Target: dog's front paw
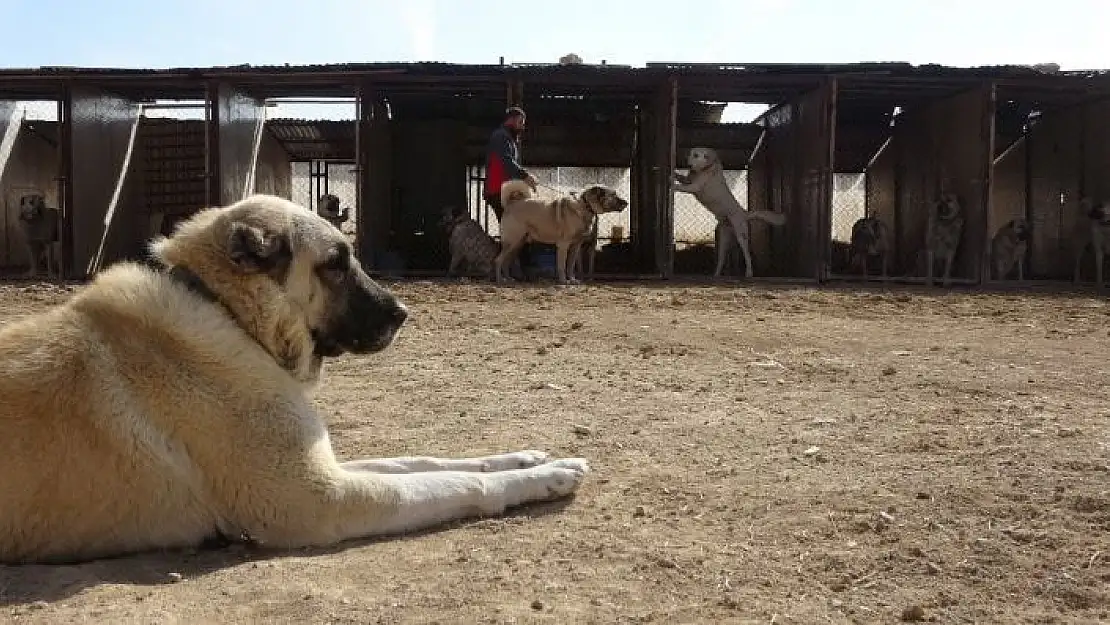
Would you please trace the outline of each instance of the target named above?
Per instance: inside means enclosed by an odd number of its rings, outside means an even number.
[[[545,464],[551,461],[550,455],[545,452],[536,450],[526,450],[490,456],[483,458],[482,472],[496,472],[510,470],[525,469]]]
[[[555,498],[564,497],[571,494],[577,490],[584,478],[589,472],[589,466],[587,460],[580,458],[563,458],[548,463],[539,468],[544,474],[544,479],[548,498]]]

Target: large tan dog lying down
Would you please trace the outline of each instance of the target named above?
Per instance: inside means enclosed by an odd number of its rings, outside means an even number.
[[[500,514],[509,506],[570,495],[588,470],[584,459],[551,460],[544,452],[526,451],[468,459],[404,458],[336,461],[325,426],[306,394],[319,379],[324,357],[378,352],[391,344],[409,314],[403,304],[365,275],[343,234],[317,214],[277,197],[258,195],[224,208],[208,209],[179,225],[172,237],[152,243],[155,268],[128,263],[112,266],[64,305],[0,329],[0,563],[74,561],[150,549],[191,546],[213,537],[241,538],[273,547],[321,546],[352,538],[408,532],[471,516]]]

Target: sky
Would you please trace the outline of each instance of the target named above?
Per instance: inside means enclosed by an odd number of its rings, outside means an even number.
[[[36,34],[10,38],[0,49],[0,66],[201,67],[218,65],[414,61],[438,61],[464,63],[551,62],[572,51],[588,62],[640,65],[650,61],[741,63],[900,61],[964,66],[1055,62],[1067,69],[1110,68],[1110,51],[1105,34],[1110,18],[1110,3],[1103,0],[1059,0],[1039,6],[1014,0],[935,0],[931,1],[709,0],[664,4],[647,0],[578,0],[497,2],[474,0],[190,0],[107,0],[79,3],[75,0],[0,0],[6,24],[35,25]],[[323,107],[318,112],[327,117],[347,107]]]

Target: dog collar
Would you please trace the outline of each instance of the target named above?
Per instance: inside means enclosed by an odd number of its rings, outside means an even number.
[[[194,272],[183,266],[172,266],[166,272],[167,276],[203,298],[213,303],[223,305],[213,291]]]

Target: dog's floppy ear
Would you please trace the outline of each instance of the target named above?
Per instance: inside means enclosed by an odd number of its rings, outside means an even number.
[[[285,234],[268,233],[261,228],[241,222],[233,222],[228,237],[228,255],[233,264],[244,272],[251,273],[269,272],[286,266],[292,259],[291,243]]]
[[[711,148],[705,148],[705,154],[708,164],[705,169],[707,172],[714,172],[723,171],[723,167],[718,152]]]
[[[577,200],[585,204],[592,206],[600,205],[603,198],[603,191],[599,186],[595,185],[587,188],[578,194]]]

